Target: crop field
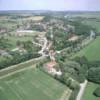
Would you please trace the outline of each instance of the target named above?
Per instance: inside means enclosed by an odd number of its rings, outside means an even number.
[[[100,100],[100,96],[99,98],[94,96],[93,94],[94,90],[98,87],[98,84],[93,84],[95,83],[88,82],[87,86],[83,95],[82,100]]]
[[[0,100],[68,100],[69,97],[71,93],[70,89],[69,89],[65,86],[57,81],[51,77],[47,75],[43,72],[36,68],[32,68],[30,69],[29,67],[29,69],[21,71],[22,72],[16,72],[15,74],[8,76],[7,76],[4,78],[0,79]]]
[[[99,61],[100,59],[100,36],[98,36],[94,41],[83,49],[81,51],[74,55],[74,57],[77,56],[84,56],[90,61]]]
[[[44,19],[44,16],[31,16],[27,18],[24,18],[24,20],[31,20],[36,21],[40,21]]]

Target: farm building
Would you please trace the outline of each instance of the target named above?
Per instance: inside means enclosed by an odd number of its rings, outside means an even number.
[[[51,61],[49,62],[44,65],[44,69],[49,73],[53,75],[62,75],[62,72],[59,70],[58,72],[54,67],[57,63],[55,61]]]

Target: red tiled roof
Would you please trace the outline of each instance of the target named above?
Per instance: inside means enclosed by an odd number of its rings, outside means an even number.
[[[57,63],[55,61],[51,61],[49,62],[45,65],[49,68],[53,68]]]

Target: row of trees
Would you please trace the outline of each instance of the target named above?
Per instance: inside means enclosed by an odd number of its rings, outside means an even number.
[[[22,55],[18,52],[10,52],[10,54],[9,52],[10,56],[3,57],[5,58],[2,60],[0,60],[0,69],[2,69],[8,67],[12,65],[18,64],[22,62],[26,61],[30,59],[40,57],[40,55],[36,53],[26,53]]]

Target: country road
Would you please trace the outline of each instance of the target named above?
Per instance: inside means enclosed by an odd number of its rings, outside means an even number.
[[[38,53],[43,55],[42,56],[46,55],[45,54],[44,51],[47,47],[47,45],[48,41],[46,37],[44,37],[43,40],[44,40],[44,44],[41,49]]]
[[[88,81],[86,79],[85,82],[80,84],[80,90],[77,96],[76,100],[81,100],[81,98],[83,94]]]

